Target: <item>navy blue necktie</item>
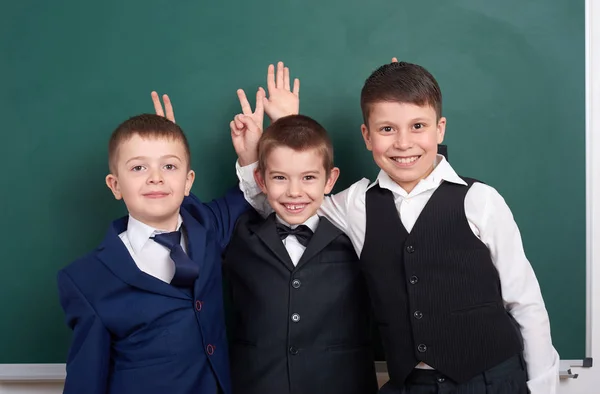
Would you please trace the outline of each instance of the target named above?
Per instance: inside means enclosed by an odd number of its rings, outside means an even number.
[[[306,247],[308,244],[313,234],[312,230],[308,226],[304,225],[300,225],[293,229],[281,223],[277,223],[277,232],[281,239],[285,239],[288,235],[294,235],[297,239],[299,243]]]
[[[180,244],[181,238],[181,231],[176,231],[174,232],[156,234],[152,239],[156,242],[170,249],[170,256],[175,264],[175,273],[173,279],[171,280],[171,284],[178,287],[192,287],[199,273],[199,268],[198,264],[194,263],[183,250]]]

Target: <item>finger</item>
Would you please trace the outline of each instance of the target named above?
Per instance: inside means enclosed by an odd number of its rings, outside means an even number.
[[[268,67],[267,80],[267,88],[270,96],[274,91],[276,86],[275,83],[275,70],[274,65],[270,64]]]
[[[230,123],[230,128],[232,135],[237,136],[241,135],[241,130],[239,130],[236,126],[234,121],[232,120]]]
[[[244,90],[240,89],[237,90],[237,95],[241,106],[242,112],[243,114],[247,114],[248,115],[252,114],[252,110],[249,102],[248,101],[246,96]]]
[[[252,117],[243,115],[240,118],[244,125],[246,130],[253,133],[257,131],[258,127]]]
[[[290,74],[289,69],[290,68],[286,67],[284,69],[284,86],[287,91],[290,91]]]
[[[163,100],[166,114],[166,118],[174,123],[175,123],[175,120],[173,107],[169,97],[166,93],[163,96]]]
[[[151,94],[152,99],[156,115],[163,116],[164,118],[164,112],[158,95],[157,92],[153,91]]]
[[[295,78],[294,81],[293,89],[293,93],[297,96],[299,96],[300,84],[300,80],[297,78]]]
[[[256,94],[256,101],[255,112],[253,112],[257,115],[262,115],[264,112],[264,103],[263,99],[265,98],[265,92],[263,88],[259,87]]]
[[[395,57],[393,57],[392,60],[392,62],[398,62],[398,59]]]
[[[243,129],[244,128],[244,124],[241,120],[242,116],[244,115],[240,114],[239,114],[234,117],[234,121],[236,128],[241,129]]]
[[[276,82],[276,88],[281,89],[283,88],[283,76],[284,72],[283,71],[284,67],[284,63],[280,61],[277,65]]]

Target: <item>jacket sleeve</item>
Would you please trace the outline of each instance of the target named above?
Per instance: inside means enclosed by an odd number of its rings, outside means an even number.
[[[61,270],[57,278],[60,301],[66,317],[66,323],[73,332],[66,368],[67,372],[63,394],[106,394],[109,368],[110,348],[110,335],[93,308],[67,273]]]
[[[241,214],[251,208],[237,184],[236,186],[228,190],[224,196],[207,203],[203,203],[193,194],[184,198],[183,207],[190,212],[193,217],[210,227],[212,230],[216,232],[222,252],[229,242],[237,220]]]

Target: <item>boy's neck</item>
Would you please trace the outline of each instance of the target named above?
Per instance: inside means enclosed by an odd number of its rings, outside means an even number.
[[[154,218],[156,219],[148,218],[139,218],[129,212],[130,217],[147,226],[160,231],[172,232],[177,230],[179,226],[179,219],[180,215],[178,211],[175,215],[168,218]]]

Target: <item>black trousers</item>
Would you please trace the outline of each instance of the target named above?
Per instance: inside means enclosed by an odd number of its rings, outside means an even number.
[[[437,371],[416,369],[409,375],[404,385],[396,385],[392,382],[387,383],[380,389],[379,394],[525,394],[529,393],[527,386],[527,376],[525,364],[521,355],[517,355],[461,384],[454,382]]]

